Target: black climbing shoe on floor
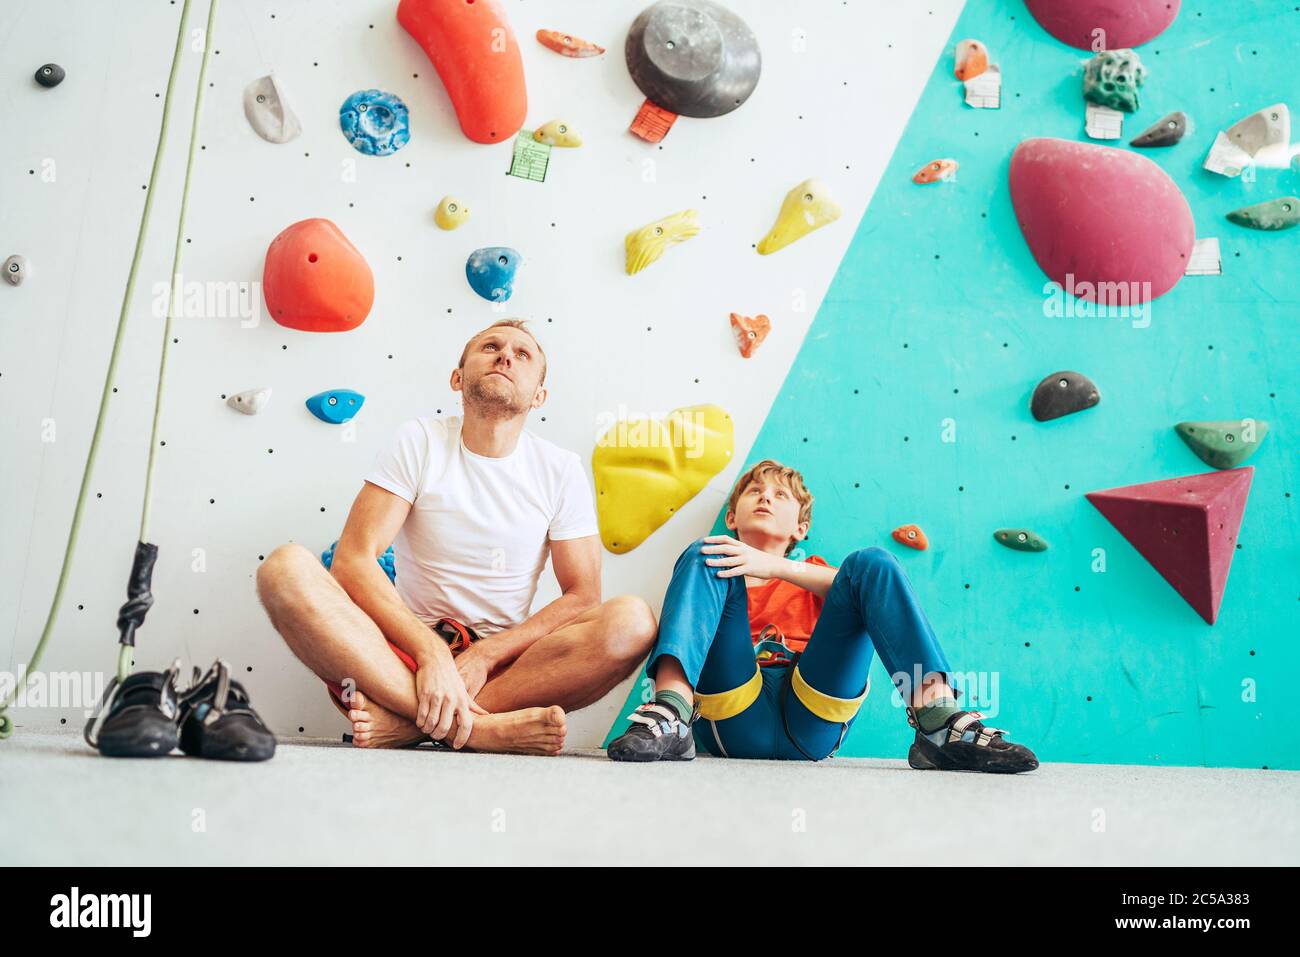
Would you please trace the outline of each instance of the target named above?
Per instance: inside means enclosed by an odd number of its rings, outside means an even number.
[[[181,716],[176,681],[180,665],[179,659],[166,672],[138,672],[121,681],[114,677],[95,716],[91,718],[85,729],[85,741],[103,755],[111,757],[160,757],[169,754],[179,743]]]
[[[663,760],[681,761],[694,759],[696,751],[690,724],[681,720],[672,708],[652,701],[641,705],[627,718],[633,723],[625,733],[611,742],[607,750],[609,758],[617,761],[648,762]]]
[[[1035,755],[1025,746],[1007,741],[1004,737],[1005,729],[986,727],[979,719],[984,716],[978,711],[957,711],[945,726],[932,734],[942,734],[941,744],[937,744],[916,725],[912,710],[908,709],[909,722],[916,730],[916,737],[909,750],[908,763],[914,769],[962,770],[992,773],[1016,773],[1035,770],[1039,763]]]
[[[194,685],[181,697],[181,727],[179,745],[186,754],[211,759],[239,761],[262,761],[274,756],[276,739],[250,705],[248,694],[239,682],[231,679],[228,665],[219,658],[204,676],[195,678]]]

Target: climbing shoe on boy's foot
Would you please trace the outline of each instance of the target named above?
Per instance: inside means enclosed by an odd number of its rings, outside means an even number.
[[[168,755],[179,743],[180,711],[176,680],[180,665],[178,660],[166,672],[138,672],[121,681],[114,677],[95,716],[88,722],[84,734],[86,742],[107,757],[158,757]]]
[[[1015,773],[1035,770],[1039,761],[1027,747],[1007,741],[1004,737],[1006,730],[984,726],[980,720],[984,716],[978,711],[949,711],[942,725],[927,733],[912,708],[908,708],[908,721],[916,730],[916,737],[909,750],[908,764],[915,769],[962,770],[995,773]]]
[[[641,705],[627,718],[633,723],[625,733],[611,742],[607,750],[610,758],[617,761],[646,762],[661,760],[692,760],[695,756],[695,746],[689,722],[682,720],[675,709],[669,705],[652,701]]]
[[[231,679],[228,665],[219,658],[204,676],[196,678],[193,685],[181,698],[181,728],[179,745],[186,754],[212,759],[242,761],[262,761],[273,756],[276,744],[274,736],[251,707],[248,694],[239,682]]]

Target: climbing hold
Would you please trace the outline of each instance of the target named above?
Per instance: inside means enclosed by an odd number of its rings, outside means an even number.
[[[1290,157],[1290,119],[1288,106],[1278,103],[1251,114],[1224,131],[1219,132],[1203,165],[1205,169],[1230,177],[1236,177],[1247,167],[1252,165],[1285,168]]]
[[[1187,421],[1178,423],[1174,428],[1177,433],[1197,456],[1207,464],[1216,469],[1231,469],[1240,466],[1256,452],[1269,432],[1267,421],[1245,418],[1237,420],[1211,421]]]
[[[591,457],[600,532],[605,547],[618,555],[636,547],[695,495],[731,460],[734,443],[734,429],[731,416],[716,405],[700,405],[674,409],[665,419],[643,418],[617,421],[598,441]]]
[[[959,42],[956,47],[955,54],[955,66],[954,73],[957,79],[964,82],[985,72],[989,65],[988,48],[980,41],[972,39],[967,39]]]
[[[366,155],[385,156],[396,152],[409,142],[409,120],[407,107],[397,96],[375,89],[354,92],[340,107],[340,125],[344,135],[355,149]]]
[[[454,230],[464,223],[469,217],[470,213],[469,207],[464,204],[454,197],[450,196],[444,196],[435,211],[435,221],[439,227],[445,230]]]
[[[380,558],[376,561],[387,575],[390,581],[395,584],[396,571],[395,566],[395,554],[391,544]],[[339,542],[335,541],[321,554],[321,561],[326,569],[331,569],[335,551]]]
[[[1171,146],[1179,142],[1187,132],[1188,124],[1187,115],[1180,110],[1168,114],[1156,123],[1147,128],[1144,132],[1130,141],[1130,146],[1140,148]]]
[[[1181,0],[1125,0],[1121,4],[1111,0],[1025,0],[1030,13],[1047,32],[1062,42],[1079,49],[1096,51],[1099,41],[1104,48],[1113,49],[1136,47],[1158,36],[1173,22],[1179,11]]]
[[[568,57],[581,58],[597,56],[605,52],[604,48],[592,42],[553,30],[539,29],[536,34],[537,41],[549,49]]]
[[[625,238],[626,272],[630,275],[635,274],[660,258],[669,245],[683,242],[698,234],[701,228],[696,219],[697,211],[692,208],[669,216],[628,233]]]
[[[34,75],[35,81],[42,86],[48,88],[56,87],[65,79],[66,73],[62,67],[54,63],[47,63],[38,68]]]
[[[1272,231],[1287,229],[1300,223],[1300,198],[1293,196],[1286,196],[1246,207],[1227,213],[1226,218],[1233,223],[1257,230]]]
[[[1132,49],[1109,49],[1098,53],[1087,63],[1083,77],[1083,95],[1086,100],[1114,110],[1131,113],[1137,111],[1139,104],[1138,90],[1145,78],[1145,70],[1137,54]]]
[[[1184,274],[1196,235],[1189,204],[1174,182],[1159,166],[1139,154],[1120,149],[1052,138],[1031,138],[1020,143],[1012,155],[1009,173],[1011,198],[1021,230],[1036,261],[1050,279],[1079,298],[1105,305],[1133,305],[1154,299],[1171,289]]]
[[[298,330],[314,332],[339,332],[355,328],[366,319],[374,300],[373,275],[365,259],[329,219],[313,218],[290,225],[274,239],[267,250],[263,278],[263,293],[272,318],[281,325]]]
[[[757,245],[758,253],[766,255],[781,249],[811,232],[836,220],[841,214],[840,207],[830,198],[823,185],[817,179],[808,179],[791,189],[785,197],[775,223],[769,232]]]
[[[1247,467],[1225,471],[1199,474],[1089,493],[1085,496],[1130,543],[1209,624],[1215,623],[1235,551],[1235,546],[1254,471]]]
[[[954,159],[941,159],[930,162],[915,173],[912,178],[913,183],[924,185],[954,180],[959,164]]]
[[[573,132],[569,124],[559,120],[553,120],[534,130],[532,136],[535,141],[554,147],[578,147],[582,145],[581,137],[577,133]]]
[[[891,534],[894,540],[903,545],[918,550],[927,550],[929,546],[928,538],[922,529],[914,524],[906,524],[894,529]]]
[[[305,399],[305,405],[314,416],[323,421],[332,424],[342,424],[353,418],[360,410],[366,398],[361,393],[346,389],[324,391]]]
[[[736,339],[739,350],[743,358],[750,358],[754,352],[765,340],[771,328],[770,320],[766,315],[760,314],[752,318],[735,313],[730,313],[730,320],[731,327]]]
[[[246,86],[243,95],[244,112],[249,124],[260,137],[269,142],[279,144],[288,142],[299,136],[302,130],[300,121],[290,106],[284,91],[274,73],[256,79]]]
[[[1043,539],[1031,530],[1025,529],[997,529],[992,536],[1001,544],[1013,550],[1032,552],[1039,552],[1047,550],[1048,545]]]
[[[31,267],[25,256],[14,254],[6,259],[3,266],[4,277],[9,284],[16,286],[20,285],[31,275]]]
[[[472,252],[466,262],[466,277],[472,289],[483,298],[495,302],[505,302],[512,294],[515,275],[522,258],[516,250],[508,247],[483,247]]]
[[[473,2],[448,2],[444,0],[399,0],[397,21],[422,47],[445,86],[464,135],[476,143],[505,143],[521,129],[527,110],[527,97],[520,49],[499,0],[477,0]]]
[[[1060,371],[1047,376],[1036,386],[1031,399],[1031,412],[1037,421],[1047,421],[1087,409],[1099,404],[1100,396],[1097,387],[1088,377],[1078,372]]]
[[[233,409],[247,415],[255,415],[263,409],[269,401],[272,393],[270,386],[243,391],[229,396],[226,401],[227,405]]]

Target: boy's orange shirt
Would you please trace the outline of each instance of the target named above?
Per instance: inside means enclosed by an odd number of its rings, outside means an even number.
[[[756,644],[763,629],[770,624],[778,627],[791,651],[802,653],[811,635],[824,604],[823,598],[805,589],[781,579],[772,579],[760,585],[747,589],[748,607],[752,639]],[[806,563],[827,567],[828,563],[819,556],[807,557]]]

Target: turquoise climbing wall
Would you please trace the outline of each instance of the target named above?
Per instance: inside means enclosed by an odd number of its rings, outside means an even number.
[[[1224,178],[1200,169],[1216,131],[1276,101],[1299,107],[1294,65],[1300,55],[1300,7],[1272,2],[1186,2],[1170,30],[1138,50],[1149,71],[1140,111],[1126,121],[1124,143],[1168,112],[1180,108],[1192,117],[1193,131],[1175,148],[1144,151],[1174,178],[1192,206],[1198,237],[1220,237],[1224,275],[1186,278],[1151,306],[1150,319],[1048,316],[1044,282],[1014,220],[1006,182],[1015,145],[1033,135],[1084,140],[1081,65],[1088,55],[1052,39],[1019,3],[971,0],[932,75],[747,462],[771,456],[802,469],[817,499],[808,548],[834,563],[858,547],[882,545],[899,556],[956,671],[973,674],[966,695],[1045,761],[1300,768],[1300,749],[1291,728],[1292,676],[1300,665],[1300,561],[1294,416],[1300,385],[1296,283],[1300,230],[1269,235],[1238,228],[1222,218],[1231,209],[1300,190],[1297,170],[1258,170],[1253,180]],[[1253,459],[1254,481],[1218,623],[1207,625],[1085,500],[1084,492],[1207,470],[1171,430],[1175,421],[1246,417],[1266,418],[1274,430]],[[912,734],[877,658],[872,692],[840,755],[902,758]],[[952,46],[965,36],[984,40],[1005,77],[1001,111],[966,109],[952,71]],[[1098,408],[1048,423],[1034,422],[1028,399],[1040,377],[1062,368],[1079,370],[1095,379],[1103,396]],[[1000,526],[1033,527],[1052,547],[1042,555],[1013,552],[994,543],[990,533]],[[914,171],[939,156],[961,163],[955,183],[921,187],[909,181]],[[889,530],[912,521],[926,529],[932,548],[919,553],[893,543]]]

